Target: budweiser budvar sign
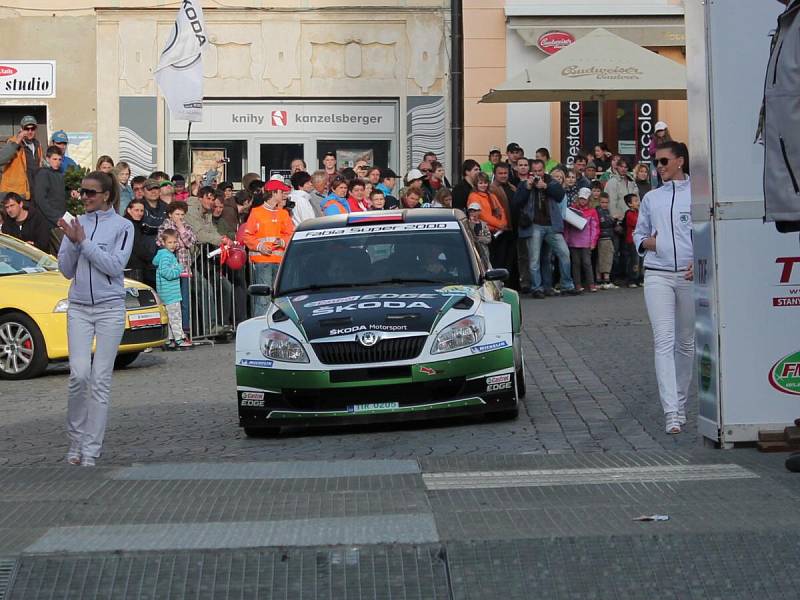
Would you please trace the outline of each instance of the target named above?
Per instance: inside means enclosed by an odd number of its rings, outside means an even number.
[[[540,36],[537,42],[538,47],[547,54],[554,54],[569,45],[575,42],[575,39],[573,35],[567,32],[559,31],[551,31]]]

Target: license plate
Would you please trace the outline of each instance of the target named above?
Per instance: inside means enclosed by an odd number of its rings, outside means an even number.
[[[357,405],[350,405],[347,409],[349,413],[378,412],[395,409],[399,408],[399,402],[387,402],[385,403],[376,403]]]
[[[130,314],[129,317],[130,326],[132,329],[152,327],[159,327],[161,324],[161,316],[159,312],[148,313]]]

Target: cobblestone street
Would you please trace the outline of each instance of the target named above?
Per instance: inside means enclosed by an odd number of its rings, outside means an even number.
[[[523,301],[528,391],[518,420],[449,422],[419,426],[379,426],[319,431],[296,430],[274,438],[247,439],[237,426],[232,345],[203,346],[181,353],[151,353],[116,375],[105,454],[94,470],[67,466],[63,462],[66,368],[58,365],[37,381],[3,382],[0,395],[0,595],[8,584],[6,599],[73,598],[215,598],[219,597],[480,599],[579,598],[795,598],[800,579],[785,559],[800,550],[800,481],[781,467],[785,455],[761,454],[750,448],[721,451],[704,447],[695,430],[696,406],[690,412],[688,429],[679,436],[664,435],[652,364],[652,343],[641,291],[624,289],[571,298]],[[667,522],[638,523],[634,516],[668,514]]]
[[[615,290],[582,297],[524,301],[523,309],[528,392],[518,420],[502,422],[449,422],[421,427],[372,426],[367,428],[291,432],[275,439],[247,439],[237,425],[232,343],[197,347],[190,351],[142,355],[130,369],[116,372],[103,464],[209,460],[227,461],[370,458],[411,458],[419,456],[655,450],[696,447],[699,442],[691,419],[685,434],[675,437],[664,435],[653,370],[651,337],[640,290]],[[66,447],[63,424],[65,410],[67,366],[52,367],[46,376],[33,381],[3,382],[0,395],[0,465],[58,464]]]

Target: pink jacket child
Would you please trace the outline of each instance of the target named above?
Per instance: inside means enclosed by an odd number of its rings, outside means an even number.
[[[568,246],[572,248],[595,248],[600,235],[599,220],[596,210],[589,206],[581,207],[574,205],[571,209],[581,214],[587,221],[584,228],[580,230],[565,222],[564,227],[564,236]]]

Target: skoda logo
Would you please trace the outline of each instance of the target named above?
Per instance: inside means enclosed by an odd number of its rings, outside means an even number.
[[[365,347],[371,347],[375,345],[379,341],[379,337],[376,333],[369,331],[361,333],[357,337],[360,344]]]

